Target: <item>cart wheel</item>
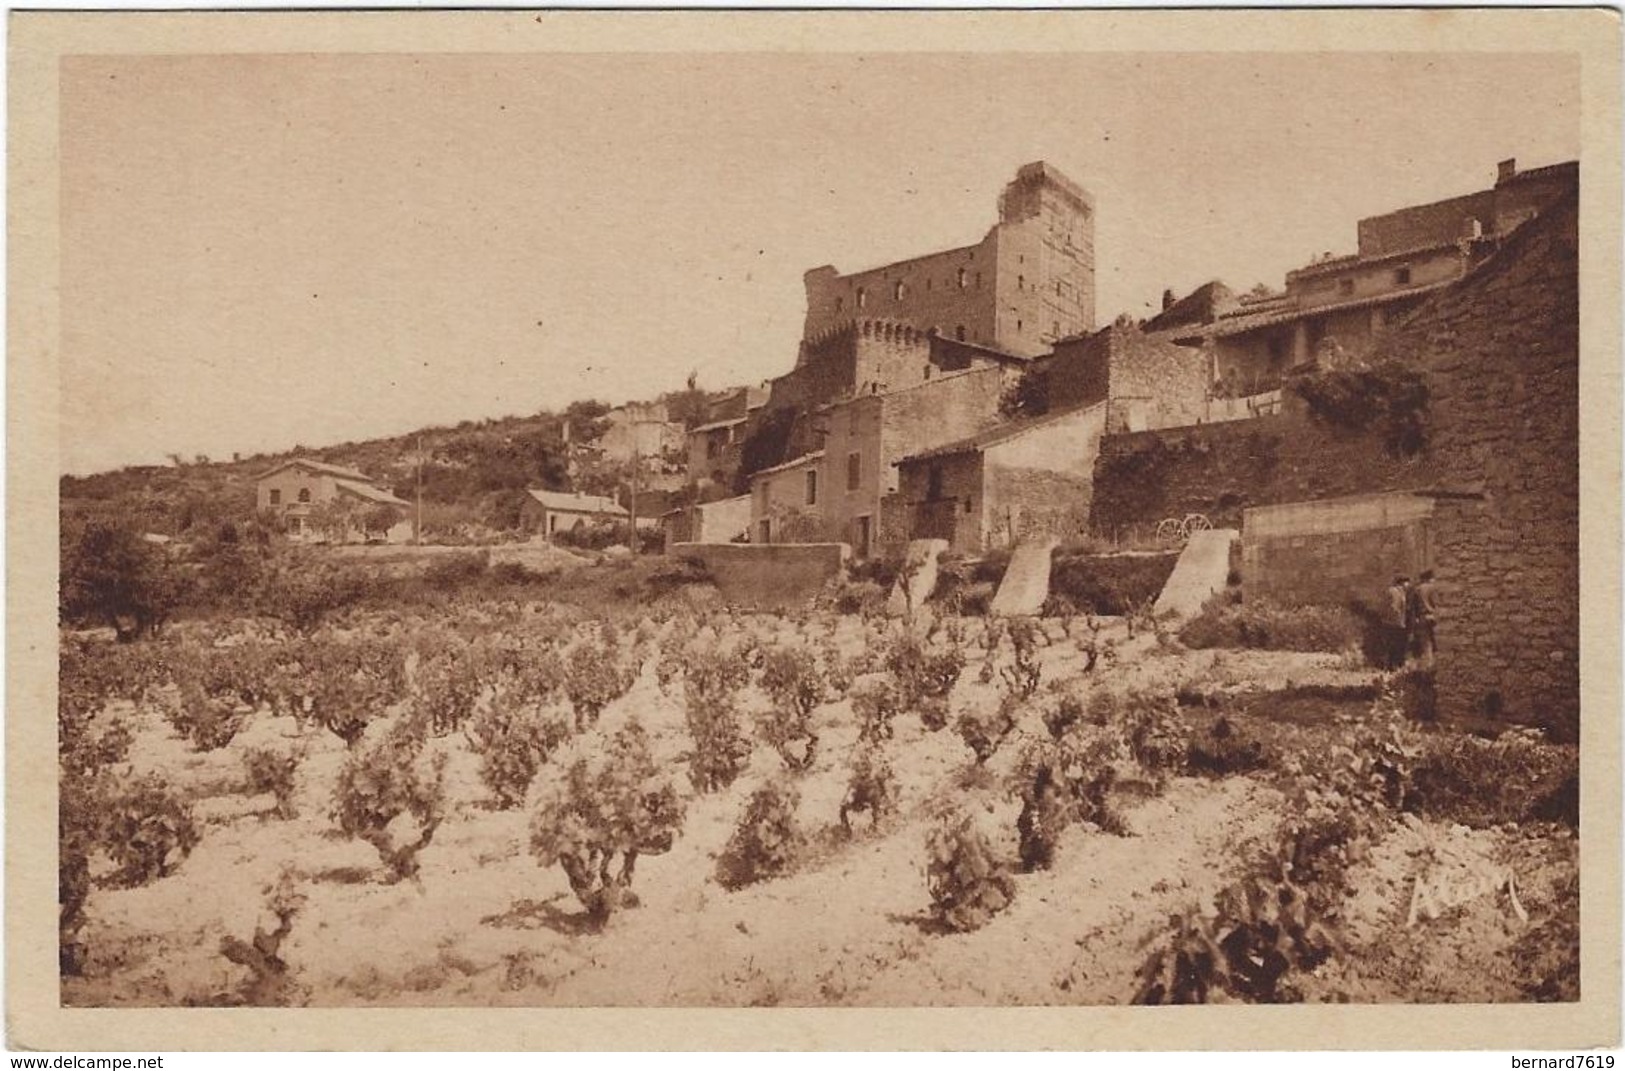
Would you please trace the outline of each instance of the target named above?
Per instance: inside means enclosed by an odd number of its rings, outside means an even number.
[[[1213,527],[1211,521],[1204,515],[1197,513],[1193,513],[1184,518],[1182,525],[1183,532],[1187,539],[1196,532],[1209,530]]]
[[[1155,535],[1158,542],[1165,545],[1172,545],[1181,542],[1184,536],[1182,522],[1176,518],[1167,518],[1158,523]]]

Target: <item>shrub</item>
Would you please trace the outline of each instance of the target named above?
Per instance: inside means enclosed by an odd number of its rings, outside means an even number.
[[[790,869],[804,839],[795,817],[801,795],[794,786],[768,783],[753,794],[740,821],[717,863],[716,880],[726,888],[732,890],[785,873]]]
[[[1573,748],[1546,743],[1539,730],[1510,730],[1491,740],[1453,733],[1430,735],[1411,771],[1411,783],[1421,811],[1432,816],[1477,828],[1544,817],[1564,819],[1577,817],[1577,757]],[[1553,798],[1570,795],[1567,806]]]
[[[246,719],[248,712],[238,707],[234,699],[209,695],[195,679],[183,678],[174,689],[158,693],[162,713],[173,729],[199,752],[213,751],[228,746]]]
[[[894,736],[893,721],[900,709],[901,701],[898,687],[888,680],[876,680],[867,682],[851,693],[851,705],[859,724],[859,737],[861,741],[872,743],[890,739]]]
[[[660,854],[670,850],[684,818],[684,805],[668,778],[661,774],[649,750],[647,736],[641,726],[633,721],[600,747],[576,760],[563,778],[552,784],[540,801],[531,826],[531,849],[541,866],[561,865],[592,926],[600,929],[619,905],[631,901],[630,887],[639,855]]]
[[[302,672],[298,686],[303,694],[300,706],[314,720],[351,747],[358,742],[369,723],[397,701],[404,687],[404,660],[398,650],[358,641],[343,644],[310,642],[303,645],[298,656]]]
[[[1012,663],[1000,669],[1000,675],[1007,695],[1022,701],[1030,700],[1037,691],[1041,678],[1041,668],[1038,657],[1039,624],[1032,618],[1017,618],[1009,621],[1008,632],[1012,646]]]
[[[1132,999],[1135,1004],[1183,1004],[1207,1002],[1215,989],[1249,1002],[1278,1003],[1302,999],[1290,978],[1294,971],[1310,971],[1330,957],[1337,947],[1336,935],[1311,906],[1304,890],[1291,879],[1288,860],[1279,852],[1265,860],[1261,870],[1224,888],[1214,897],[1211,916],[1197,907],[1172,917],[1169,931],[1153,949],[1140,971],[1140,983]]]
[[[293,920],[306,903],[306,897],[295,888],[292,873],[285,871],[277,883],[265,890],[268,911],[277,921],[277,925],[268,931],[257,923],[253,939],[248,943],[229,935],[222,938],[219,947],[220,954],[229,961],[249,970],[249,976],[230,999],[222,1002],[237,1006],[266,1007],[286,1006],[294,1002],[295,991],[289,975],[288,963],[280,956],[281,945],[291,932]]]
[[[1016,704],[1012,697],[1006,695],[990,710],[984,707],[973,708],[963,713],[955,724],[956,731],[972,751],[977,765],[982,765],[994,754],[998,747],[1015,727]]]
[[[537,773],[557,747],[570,735],[568,721],[545,707],[520,700],[515,693],[504,690],[494,696],[491,703],[473,717],[465,732],[471,749],[480,759],[480,776],[500,809],[511,809],[523,801]]]
[[[753,745],[742,729],[737,709],[737,693],[749,677],[744,662],[728,651],[697,650],[689,651],[685,672],[685,717],[693,745],[690,755],[690,780],[698,792],[710,792],[728,788],[748,764]]]
[[[1200,613],[1185,624],[1179,633],[1179,640],[1192,649],[1217,647],[1328,652],[1336,653],[1361,644],[1362,628],[1359,618],[1347,609],[1318,606],[1284,607],[1262,599],[1231,605],[1221,592],[1206,603]]]
[[[472,652],[465,646],[461,651],[451,646],[444,638],[435,637],[422,649],[414,676],[414,700],[418,714],[436,735],[444,735],[460,728],[473,712],[481,691],[481,681],[470,665]]]
[[[259,613],[272,618],[301,634],[311,633],[330,615],[356,604],[366,593],[366,583],[352,570],[317,560],[305,555],[287,555],[266,571],[256,604]]]
[[[1089,822],[1108,832],[1120,834],[1126,830],[1109,797],[1116,782],[1116,762],[1123,744],[1115,729],[1074,722],[1056,738],[1037,742],[1024,750],[1015,772],[1016,786],[1023,805],[1017,824],[1020,859],[1024,870],[1046,869],[1052,864],[1059,835],[1073,822]]]
[[[948,698],[964,666],[963,650],[951,643],[938,653],[932,654],[918,635],[906,629],[886,648],[885,663],[896,682],[900,708],[917,711],[927,731],[938,731],[947,725]]]
[[[588,642],[577,644],[565,663],[563,687],[574,711],[577,732],[595,723],[605,707],[626,694],[634,680],[633,674],[619,666],[614,650]]]
[[[334,816],[342,832],[375,847],[392,882],[417,875],[419,851],[428,846],[443,817],[445,753],[437,754],[426,772],[421,767],[422,738],[408,718],[392,726],[374,743],[351,751],[339,772],[334,794]],[[402,815],[410,815],[417,827],[417,838],[396,843],[388,828]]]
[[[1050,590],[1052,598],[1079,611],[1108,616],[1129,615],[1136,607],[1156,599],[1172,572],[1178,553],[1174,554],[1119,556],[1073,556],[1057,554],[1052,564]]]
[[[810,768],[815,759],[818,740],[812,717],[814,710],[828,697],[828,684],[812,650],[800,647],[777,647],[765,653],[760,682],[762,689],[774,704],[774,709],[763,719],[761,727],[765,740],[772,746],[789,769],[803,771]]]
[[[1188,729],[1180,716],[1178,703],[1174,693],[1132,690],[1120,698],[1114,697],[1112,723],[1117,726],[1134,760],[1159,785],[1168,773],[1184,771],[1189,761],[1190,742]]]
[[[868,814],[870,829],[875,828],[886,818],[897,812],[897,784],[895,774],[878,746],[864,746],[858,751],[851,776],[839,810],[839,819],[844,830],[849,834],[853,833],[852,816],[858,814]]]
[[[98,843],[110,856],[118,869],[105,880],[110,887],[131,888],[147,884],[173,872],[197,844],[200,837],[189,805],[174,793],[157,775],[149,774],[113,788],[101,799]]]
[[[64,523],[61,530],[61,570],[59,597],[61,618],[65,623],[80,624],[96,622],[112,627],[120,643],[156,634],[185,596],[185,578],[160,548],[145,542],[131,522],[96,517],[80,523]]]
[[[1228,718],[1221,716],[1213,721],[1206,734],[1193,737],[1188,744],[1188,766],[1192,771],[1220,776],[1249,772],[1270,765],[1270,759],[1262,742],[1239,731]]]
[[[956,820],[946,815],[931,832],[927,841],[927,887],[934,915],[942,926],[953,932],[968,932],[981,928],[1014,900],[1015,885],[1005,866],[997,860],[986,837],[968,816]]]
[[[303,756],[301,752],[293,751],[280,753],[269,749],[257,748],[244,753],[243,764],[249,790],[253,794],[270,794],[274,796],[273,816],[285,820],[298,816],[293,799],[296,773]]]

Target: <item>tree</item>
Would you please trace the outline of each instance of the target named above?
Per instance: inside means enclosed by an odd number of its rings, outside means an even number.
[[[708,403],[708,395],[697,386],[697,371],[691,371],[686,379],[685,388],[681,391],[670,394],[667,398],[667,411],[670,419],[683,424],[686,429],[692,429],[706,422]]]
[[[64,623],[99,622],[113,628],[120,642],[128,642],[140,636],[155,635],[179,603],[184,588],[182,577],[161,549],[146,542],[132,527],[108,518],[87,519],[80,525],[64,525],[62,532],[59,608]]]
[[[1005,390],[1000,399],[999,407],[1000,415],[1008,419],[1045,415],[1049,408],[1049,369],[1032,367],[1022,374],[1017,382]]]

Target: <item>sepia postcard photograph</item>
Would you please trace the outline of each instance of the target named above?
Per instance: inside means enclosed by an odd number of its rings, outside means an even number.
[[[12,13],[9,58],[7,875],[8,1033],[22,1047],[305,1048],[571,1047],[1448,1048],[1619,1044],[1619,16],[1573,11]]]

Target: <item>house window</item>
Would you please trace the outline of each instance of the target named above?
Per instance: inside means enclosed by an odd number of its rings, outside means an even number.
[[[1058,339],[1061,334],[1061,330],[1059,321],[1054,321],[1052,325],[1052,336]]]
[[[928,473],[928,479],[927,500],[934,502],[942,499],[943,481],[943,476],[941,464],[931,464]]]
[[[1343,295],[1351,295],[1354,291],[1354,280],[1350,278],[1346,278],[1339,281],[1339,292]]]
[[[852,452],[848,455],[847,464],[847,490],[858,490],[861,484],[861,452]]]
[[[1394,275],[1395,283],[1402,286],[1410,284],[1412,279],[1411,269],[1408,265],[1395,270]]]
[[[966,328],[962,325],[957,325],[955,331],[955,336],[958,341],[965,341],[966,337]]]
[[[964,511],[968,516],[972,511],[972,500],[968,497],[964,499]]]
[[[904,282],[900,280],[894,284],[893,291],[894,301],[902,301],[906,292],[906,288]]]
[[[982,272],[977,272],[975,276],[975,288],[979,290],[982,288]]]
[[[808,470],[805,475],[806,477],[806,504],[810,506],[816,505],[818,500],[818,495],[817,478],[818,474],[816,470]]]
[[[835,308],[837,312],[843,311],[844,305],[844,297],[837,296],[835,300]]]
[[[858,288],[856,297],[857,301],[857,306],[860,310],[866,308],[867,298],[866,290],[863,288]]]
[[[958,288],[962,290],[966,289],[967,285],[968,273],[964,268],[958,270],[957,275],[957,280]]]
[[[764,544],[771,543],[771,521],[768,519],[762,519],[759,523],[759,532],[760,542]]]
[[[933,288],[933,280],[928,277],[925,284],[925,288],[929,293]]]
[[[1016,322],[1016,331],[1019,335],[1022,333],[1024,328],[1022,320],[1018,318]]]
[[[1055,292],[1057,296],[1063,296],[1063,283],[1058,279],[1055,283]]]
[[[309,488],[302,488],[298,490],[297,499],[300,504],[307,504],[311,502],[311,493]]]
[[[273,506],[277,506],[281,504],[281,490],[273,488],[269,492],[269,504]]]
[[[1018,291],[1025,289],[1025,280],[1024,275],[1018,275]]]
[[[928,381],[932,375],[932,365],[928,363],[924,366],[923,373],[923,378]]]

